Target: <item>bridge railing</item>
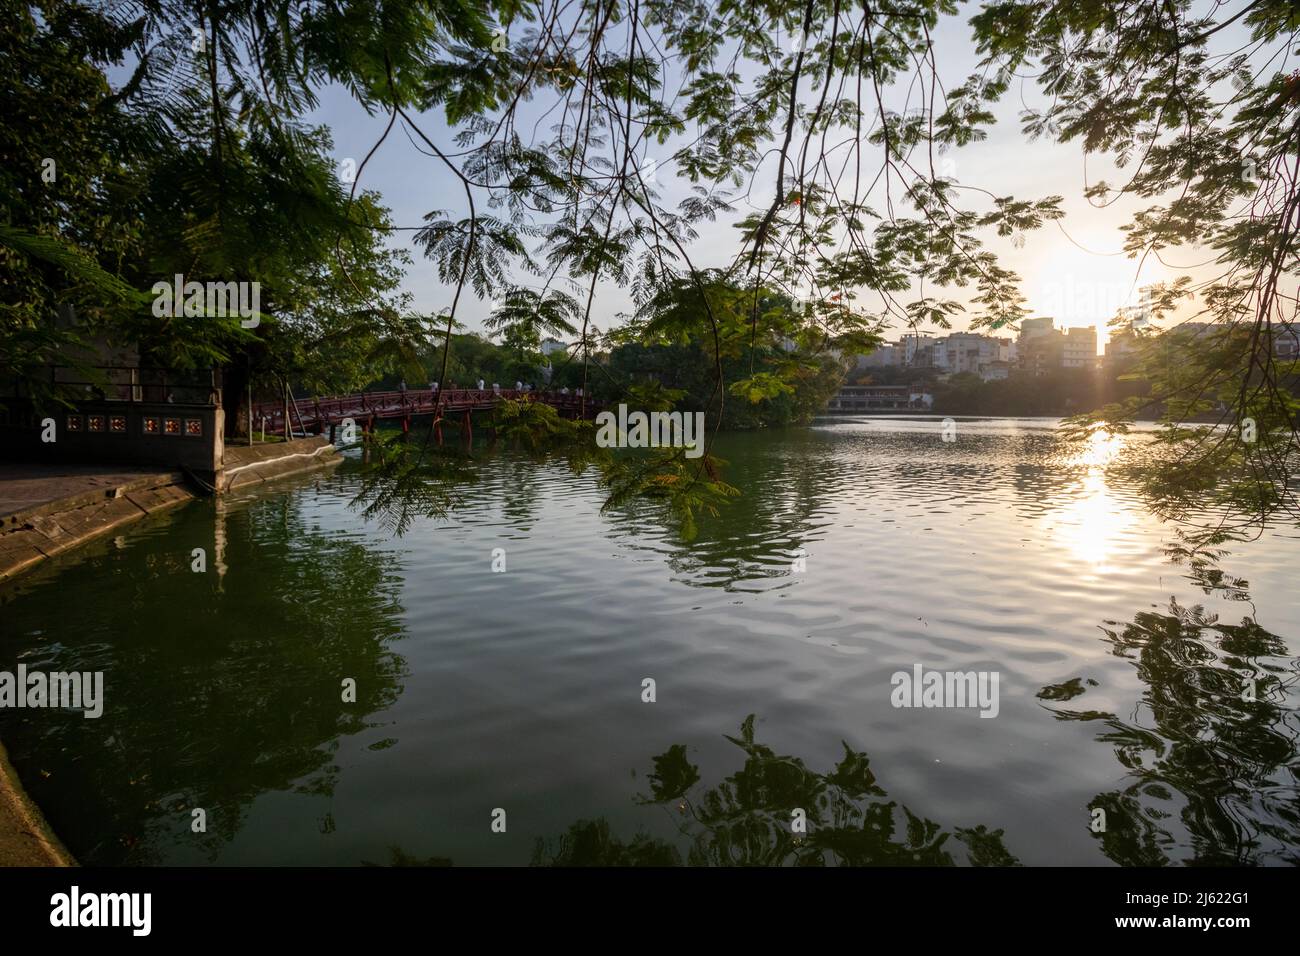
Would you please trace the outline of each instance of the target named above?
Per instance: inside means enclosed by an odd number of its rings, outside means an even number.
[[[374,391],[342,396],[326,396],[294,400],[290,415],[292,427],[328,426],[352,417],[359,424],[373,415],[378,419],[430,414],[440,409],[447,412],[487,409],[504,399],[541,401],[565,410],[582,407],[582,395],[549,390],[447,388]],[[254,427],[264,426],[269,432],[284,432],[285,401],[272,400],[253,404]],[[587,395],[586,406],[590,409],[597,404]]]

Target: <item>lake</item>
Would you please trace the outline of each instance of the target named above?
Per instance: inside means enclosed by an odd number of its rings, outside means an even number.
[[[603,515],[596,478],[504,450],[477,449],[479,476],[447,519],[422,518],[398,538],[351,506],[361,484],[359,460],[251,495],[193,503],[40,569],[0,593],[0,669],[104,671],[104,714],[0,709],[0,735],[30,792],[70,850],[85,864],[262,865],[652,863],[713,864],[1279,864],[1300,862],[1297,530],[1279,527],[1235,549],[1222,565],[1238,587],[1201,586],[1163,554],[1172,536],[1128,489],[1108,484],[1103,465],[1122,440],[1069,450],[1047,420],[962,420],[951,443],[936,418],[820,419],[812,428],[719,436],[727,479],[744,492],[685,542],[644,503]],[[997,706],[898,706],[897,689],[920,671],[996,676]],[[206,571],[192,571],[193,548],[205,549]]]

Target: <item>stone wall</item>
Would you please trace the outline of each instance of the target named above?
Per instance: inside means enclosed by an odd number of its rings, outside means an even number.
[[[339,464],[342,460],[332,443],[325,436],[314,436],[290,441],[247,446],[233,445],[227,446],[224,466],[217,487],[222,492],[242,489],[283,476],[322,467]]]
[[[194,496],[187,488],[180,472],[143,477],[120,486],[62,498],[43,505],[4,516],[0,521],[0,583],[13,577],[36,564],[157,511],[190,501]]]

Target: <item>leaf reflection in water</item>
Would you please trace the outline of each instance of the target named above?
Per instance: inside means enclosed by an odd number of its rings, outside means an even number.
[[[842,760],[828,773],[815,772],[798,757],[779,754],[756,739],[752,714],[743,723],[738,737],[725,737],[745,753],[743,767],[714,786],[701,790],[699,768],[688,761],[686,745],[677,744],[653,759],[649,793],[642,803],[661,806],[674,818],[688,848],[684,857],[675,844],[640,833],[625,842],[615,837],[604,819],[577,821],[560,837],[536,842],[532,863],[541,866],[769,866],[886,865],[890,866],[1019,865],[1003,843],[1003,831],[980,826],[949,830],[890,800],[870,768],[867,754],[845,745]],[[803,810],[807,828],[798,833],[792,825],[795,809]]]
[[[1300,661],[1289,656],[1285,642],[1245,615],[1238,624],[1224,623],[1200,606],[1185,607],[1171,600],[1167,611],[1144,611],[1126,623],[1108,622],[1101,628],[1115,655],[1131,660],[1145,688],[1127,719],[1102,710],[1050,707],[1057,720],[1095,722],[1101,726],[1095,740],[1111,748],[1124,773],[1120,785],[1090,800],[1088,808],[1105,810],[1105,830],[1095,834],[1106,856],[1118,864],[1156,866],[1183,863],[1229,865],[1300,863],[1300,757],[1297,750],[1300,726],[1295,700]],[[1076,677],[1065,684],[1046,687],[1037,694],[1044,701],[1060,704],[1086,694],[1085,682]],[[1241,598],[1240,582],[1232,578],[1229,597]]]

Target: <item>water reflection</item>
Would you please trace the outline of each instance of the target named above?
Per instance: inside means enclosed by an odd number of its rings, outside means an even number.
[[[1003,843],[1003,832],[982,826],[948,829],[889,799],[869,765],[868,755],[843,744],[843,758],[829,773],[811,770],[800,757],[778,753],[755,738],[753,714],[742,723],[739,736],[725,737],[745,754],[742,767],[712,787],[703,787],[699,768],[688,760],[686,744],[674,745],[654,759],[644,803],[660,806],[675,816],[687,848],[684,857],[673,843],[640,834],[625,842],[615,837],[604,819],[578,821],[558,838],[537,841],[532,865],[561,866],[689,865],[694,866],[885,866],[1018,865]],[[800,832],[794,826],[796,810],[802,810],[807,826]]]
[[[105,669],[109,709],[102,720],[0,712],[0,736],[57,830],[86,863],[263,863],[425,865],[500,863],[737,865],[1300,862],[1295,662],[1283,637],[1260,628],[1245,580],[1184,554],[1189,584],[1169,574],[1158,534],[1124,488],[1095,475],[1113,448],[1071,459],[1045,430],[964,431],[948,445],[935,429],[895,434],[874,428],[725,436],[718,451],[745,493],[687,543],[642,502],[602,513],[603,493],[592,470],[575,477],[564,458],[540,465],[508,448],[472,448],[473,483],[449,482],[462,506],[436,530],[401,459],[385,483],[352,462],[311,484],[280,484],[247,501],[196,504],[23,584],[0,612],[0,667]],[[1004,709],[959,758],[936,722],[917,732],[877,694],[898,660],[965,670],[987,657],[1003,668]],[[1264,614],[1286,623],[1294,541],[1262,540],[1239,552]],[[802,739],[798,758],[757,739],[753,720],[722,744],[716,735],[755,707]],[[627,690],[648,674],[669,692],[651,709]],[[510,835],[490,835],[482,809],[511,803]],[[384,501],[370,519],[348,505],[367,489]],[[1108,810],[1107,832],[1088,834],[1086,805]],[[816,749],[840,738],[869,741],[871,753]],[[359,704],[340,706],[339,679],[357,679]],[[190,833],[188,808],[208,809],[208,834]],[[208,546],[208,574],[190,573],[190,549]],[[510,549],[508,574],[489,571],[495,547]],[[412,530],[399,540],[384,531],[387,514]],[[791,831],[792,808],[806,810],[808,833]],[[1117,573],[1078,575],[1080,557]],[[1133,615],[1170,588],[1178,601]],[[1240,698],[1247,678],[1258,680],[1254,702]],[[808,552],[806,571],[792,567],[796,550]]]
[[[1062,504],[1044,517],[1044,531],[1065,545],[1075,558],[1090,565],[1096,573],[1110,571],[1112,555],[1116,541],[1134,525],[1134,518],[1108,486],[1107,467],[1123,450],[1126,436],[1097,433],[1093,434],[1085,445],[1067,457],[1064,463],[1069,472],[1082,472],[1074,485],[1063,490]]]
[[[195,505],[120,550],[68,569],[55,579],[35,580],[24,586],[57,590],[58,620],[7,616],[1,634],[6,668],[21,660],[29,670],[99,670],[105,673],[106,710],[98,721],[72,711],[0,711],[0,731],[29,791],[79,860],[91,865],[150,864],[171,860],[176,846],[210,861],[240,833],[251,801],[274,790],[316,795],[332,794],[341,773],[333,758],[340,739],[369,727],[369,717],[396,702],[408,666],[388,645],[402,634],[394,559],[359,540],[327,535],[307,524],[293,496],[283,495],[240,506]],[[210,543],[215,533],[223,574],[190,574],[190,544]],[[347,676],[358,683],[357,703],[341,703],[341,680]],[[192,832],[192,808],[206,810],[207,832]],[[149,546],[164,529],[174,536],[169,547]],[[98,600],[58,600],[58,595],[93,594]]]
[[[1070,492],[1070,500],[1045,520],[1045,531],[1064,543],[1074,557],[1090,565],[1098,572],[1111,571],[1110,562],[1115,541],[1134,524],[1132,516],[1122,508],[1109,491],[1104,472],[1100,467],[1089,467],[1087,473]]]
[[[1097,795],[1088,806],[1105,810],[1105,831],[1095,835],[1106,857],[1123,865],[1300,863],[1300,760],[1296,684],[1300,660],[1288,656],[1286,643],[1247,615],[1237,624],[1224,623],[1200,606],[1185,607],[1171,600],[1167,612],[1146,610],[1127,623],[1108,622],[1102,630],[1115,655],[1131,661],[1144,686],[1133,712],[1126,715],[1056,705],[1085,696],[1098,682],[1080,678],[1043,689],[1038,695],[1059,720],[1098,723],[1097,742],[1111,749],[1124,774],[1122,785]]]
[[[365,469],[360,472],[359,486],[350,505],[364,517],[395,536],[405,535],[419,519],[446,518],[459,503],[465,487],[478,481],[478,474],[466,449],[430,445],[428,441],[408,443],[406,435],[376,433],[367,442],[364,451]]]

